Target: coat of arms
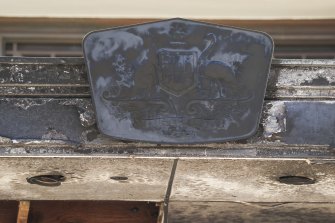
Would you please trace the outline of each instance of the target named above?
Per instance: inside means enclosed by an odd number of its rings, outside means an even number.
[[[164,21],[93,32],[84,39],[84,54],[88,68],[92,94],[97,116],[97,123],[101,132],[116,138],[164,143],[196,143],[234,140],[248,137],[257,131],[272,54],[273,46],[271,38],[262,33],[180,19],[173,19]]]

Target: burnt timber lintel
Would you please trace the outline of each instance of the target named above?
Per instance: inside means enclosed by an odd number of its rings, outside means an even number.
[[[145,143],[127,142],[114,140],[99,133],[95,123],[95,114],[91,103],[84,62],[82,58],[22,58],[2,57],[0,61],[0,145],[2,155],[82,155],[87,156],[102,155],[164,157],[174,158],[183,157],[277,157],[286,158],[295,157],[300,158],[313,157],[334,158],[335,132],[335,116],[334,112],[335,104],[335,60],[289,60],[273,59],[267,90],[260,127],[257,133],[249,139],[226,143],[217,143],[197,145],[161,145]]]

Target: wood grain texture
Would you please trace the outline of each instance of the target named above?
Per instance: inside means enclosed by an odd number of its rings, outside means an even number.
[[[178,161],[177,168],[172,189],[170,201],[226,201],[237,202],[241,201],[246,202],[331,202],[335,201],[335,191],[333,186],[335,183],[335,160],[291,159],[233,159],[182,159]],[[279,181],[279,178],[284,176],[299,176],[311,179],[316,183],[299,185],[287,184]]]
[[[101,157],[16,157],[0,158],[0,176],[0,195],[1,199],[24,200],[106,200],[144,201],[162,202],[166,195],[169,179],[172,172],[170,159],[162,157],[147,159],[121,157],[117,158]],[[299,158],[215,158],[205,157],[179,158],[173,182],[170,201],[234,201],[257,202],[333,202],[335,198],[335,191],[333,187],[335,183],[335,175],[334,171],[335,159]],[[66,178],[58,187],[48,187],[28,183],[26,178],[38,175],[57,174],[63,174]],[[303,185],[290,185],[281,183],[278,178],[283,176],[300,176],[312,179],[316,183]],[[129,177],[124,180],[117,180],[117,177]]]
[[[124,157],[120,159],[116,157],[107,156],[103,157],[45,157],[0,157],[0,189],[0,199],[17,200],[113,200],[136,201],[149,201],[160,202],[164,199],[168,183],[170,177],[173,160],[169,159],[147,159],[143,158]],[[27,178],[40,175],[51,175],[53,174],[62,175],[66,179],[59,186],[51,187],[28,183]],[[120,180],[119,177],[126,178]]]
[[[17,223],[28,223],[28,218],[30,207],[30,201],[20,201],[19,204],[19,208],[17,218]]]
[[[223,223],[227,222],[232,223],[239,223],[243,222],[250,223],[271,222],[280,223],[314,223],[318,222],[327,223],[331,223],[335,222],[335,203],[257,203],[235,202],[170,202],[169,223],[183,223],[187,222],[198,223]]]
[[[1,200],[0,203],[0,222],[3,223],[12,223],[16,222],[17,218],[18,210],[18,204],[20,204],[16,201],[7,201]]]
[[[29,223],[157,223],[158,208],[154,203],[138,202],[107,201],[65,201],[31,201],[31,210],[29,216]]]

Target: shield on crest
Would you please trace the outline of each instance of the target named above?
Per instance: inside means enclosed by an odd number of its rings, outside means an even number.
[[[162,49],[158,51],[158,74],[159,84],[161,88],[166,92],[173,95],[178,97],[184,94],[194,88],[196,84],[197,72],[197,52],[190,50],[184,50],[166,49]]]

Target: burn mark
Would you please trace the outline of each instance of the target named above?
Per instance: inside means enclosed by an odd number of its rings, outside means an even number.
[[[306,80],[305,82],[301,83],[301,86],[327,86],[332,85],[330,86],[335,86],[335,82],[330,82],[327,78],[318,76],[317,78],[313,79],[310,81]]]
[[[76,107],[66,106],[62,103],[76,103],[71,100],[45,99],[18,99],[7,98],[3,99],[0,99],[0,135],[13,140],[22,139],[34,139],[38,140],[45,139],[69,140],[70,141],[79,142],[81,134],[86,128],[82,125],[83,120],[81,120],[78,114],[78,110]],[[81,112],[85,114],[86,109]],[[92,119],[84,119],[88,121]],[[81,105],[84,106],[85,102]]]

